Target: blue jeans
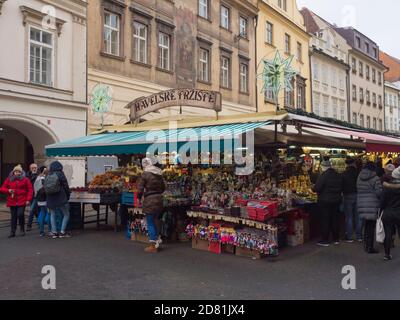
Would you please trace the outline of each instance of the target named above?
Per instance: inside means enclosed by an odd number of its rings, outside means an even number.
[[[31,203],[30,210],[30,212],[28,222],[28,227],[32,227],[33,220],[36,209],[38,205],[37,199],[35,198],[34,197]]]
[[[45,232],[44,231],[46,220],[47,210],[46,206],[42,206],[40,207],[39,208],[39,213],[38,217],[39,229],[41,234]],[[51,225],[49,222],[49,230],[51,230]]]
[[[68,203],[62,206],[61,206],[54,209],[49,209],[51,220],[51,227],[52,233],[57,233],[56,216],[57,211],[60,210],[63,216],[61,226],[61,232],[64,233],[68,224],[70,216],[69,208],[69,204]]]
[[[359,215],[357,209],[357,194],[350,194],[344,196],[344,200],[343,203],[345,215],[346,225],[346,240],[352,240],[353,236],[353,219],[355,222],[355,227],[356,235],[357,239],[362,239],[362,219],[359,218]]]
[[[146,216],[148,232],[149,237],[150,241],[155,242],[158,240],[159,233],[157,229],[156,222],[155,222],[158,217],[158,214],[147,214]]]

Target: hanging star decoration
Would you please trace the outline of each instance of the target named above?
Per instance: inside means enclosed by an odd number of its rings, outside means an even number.
[[[281,89],[284,89],[288,91],[293,91],[292,79],[296,76],[297,72],[292,68],[291,64],[293,60],[293,55],[285,59],[280,55],[279,51],[277,51],[273,60],[263,59],[262,61],[264,65],[262,73],[258,75],[258,78],[262,79],[263,82],[262,93],[265,93],[272,90],[274,97],[278,97],[278,95]]]
[[[92,109],[93,113],[97,113],[101,115],[101,126],[103,129],[104,123],[104,114],[106,113],[110,110],[112,102],[112,97],[110,87],[101,84],[97,84],[94,88],[92,92],[92,96],[90,102],[91,107],[92,105]]]

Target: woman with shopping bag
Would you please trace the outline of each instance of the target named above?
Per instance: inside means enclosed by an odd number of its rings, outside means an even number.
[[[392,234],[393,226],[400,224],[400,167],[391,172],[393,179],[390,184],[384,184],[383,194],[381,200],[381,207],[384,211],[382,216],[382,220],[384,229],[385,237],[384,243],[385,253],[384,260],[391,260]],[[377,235],[379,239],[379,229],[377,229]]]

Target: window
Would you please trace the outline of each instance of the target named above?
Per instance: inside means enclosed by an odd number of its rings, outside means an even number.
[[[199,0],[199,16],[205,19],[209,19],[209,0]]]
[[[287,0],[278,0],[278,6],[285,11],[287,11]]]
[[[223,56],[221,58],[221,86],[224,88],[230,88],[230,58]]]
[[[248,93],[248,65],[244,63],[241,63],[240,66],[240,92],[243,93]]]
[[[285,107],[289,108],[293,108],[294,106],[294,90],[292,90],[290,91],[285,89],[284,92],[284,103]],[[292,87],[294,87],[294,79],[292,79]]]
[[[54,34],[30,27],[30,64],[29,68],[30,74],[30,82],[49,86],[53,85],[53,78],[52,74],[53,70],[53,35]]]
[[[361,41],[360,37],[356,36],[356,44],[358,48],[361,48]]]
[[[366,51],[369,55],[370,51],[370,46],[368,42],[365,43]]]
[[[376,97],[376,93],[373,93],[372,98],[373,105],[375,108],[377,104]]]
[[[376,70],[374,69],[372,69],[372,79],[373,83],[376,83]]]
[[[360,102],[363,103],[364,101],[364,92],[363,88],[359,88],[359,90]]]
[[[352,122],[353,124],[357,124],[357,113],[353,113]]]
[[[352,97],[353,101],[357,101],[357,88],[354,84],[352,87]]]
[[[382,84],[382,73],[380,72],[378,72],[378,82],[381,87]]]
[[[319,117],[320,113],[320,95],[315,93],[314,93],[313,97],[314,101],[313,99],[313,104],[314,114],[318,115]]]
[[[363,64],[360,60],[359,62],[359,74],[362,78],[363,76]]]
[[[332,98],[333,113],[333,117],[334,119],[338,119],[338,99],[334,98]]]
[[[331,85],[333,88],[337,88],[337,70],[333,67],[332,66],[331,76],[332,74],[331,79]]]
[[[210,60],[210,54],[209,50],[204,49],[200,47],[199,54],[199,73],[198,80],[205,82],[210,82],[210,76],[209,78],[210,70],[210,63],[209,58]]]
[[[377,48],[375,48],[373,49],[374,53],[374,57],[377,58],[378,58],[378,52]]]
[[[314,80],[319,81],[319,63],[315,61],[314,60],[313,67],[313,76]]]
[[[290,43],[291,41],[291,37],[287,34],[285,34],[285,53],[290,54],[291,52],[291,47]]]
[[[369,80],[370,80],[370,68],[367,64],[366,66],[366,79]]]
[[[383,131],[383,124],[382,119],[379,119],[379,130],[382,131]]]
[[[357,73],[356,59],[354,58],[352,58],[352,71],[354,74]]]
[[[302,60],[302,44],[298,42],[297,43],[297,60],[301,62]]]
[[[327,96],[323,96],[323,117],[328,118],[329,116],[329,97]]]
[[[301,78],[302,77],[297,77],[297,108],[305,110],[306,109],[306,105],[305,88],[306,88],[305,83],[305,79]]]
[[[378,103],[379,107],[382,107],[382,97],[380,94],[378,97]]]
[[[244,38],[247,38],[247,24],[248,22],[246,18],[242,17],[240,17],[239,20],[240,36]]]
[[[230,12],[229,8],[225,7],[226,6],[221,6],[221,23],[220,21],[222,27],[229,30],[230,28]]]
[[[345,117],[345,102],[346,101],[342,100],[340,102],[340,119],[341,121],[345,121],[346,120]]]
[[[272,45],[273,43],[273,24],[269,23],[271,22],[266,22],[266,41],[267,43]]]
[[[103,37],[104,45],[104,52],[111,55],[120,56],[120,19],[119,15],[105,11],[104,16],[104,39]]]
[[[371,120],[370,116],[367,116],[367,127],[368,129],[371,128]]]
[[[365,127],[364,116],[365,115],[360,115],[360,125],[361,127]]]
[[[171,46],[171,39],[170,35],[167,34],[162,32],[159,32],[158,42],[159,52],[159,68],[166,70],[170,70],[171,68],[171,54],[170,50]]]
[[[370,91],[368,90],[366,90],[366,101],[367,105],[370,105],[371,104],[370,97]]]
[[[377,120],[374,116],[373,121],[373,129],[376,130],[377,128]]]
[[[147,64],[147,39],[148,35],[147,26],[142,24],[138,22],[134,22],[133,27],[133,39],[134,37],[133,46],[133,60],[139,62]]]

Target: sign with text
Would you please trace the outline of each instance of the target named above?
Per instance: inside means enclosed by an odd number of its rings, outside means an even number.
[[[194,89],[173,89],[161,92],[150,96],[138,98],[127,105],[127,108],[131,108],[130,117],[131,121],[135,121],[144,115],[165,108],[175,106],[188,106],[209,109],[219,112],[222,110],[221,95],[219,92]]]

